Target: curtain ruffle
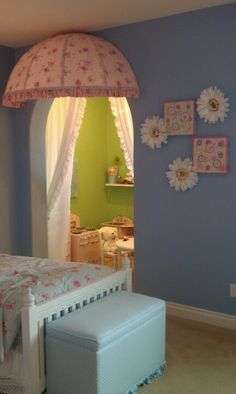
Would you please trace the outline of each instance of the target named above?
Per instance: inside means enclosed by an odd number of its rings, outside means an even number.
[[[128,123],[129,123],[126,118],[127,116],[124,110],[124,108],[121,112],[120,106],[117,100],[119,99],[113,97],[109,97],[109,100],[112,113],[115,119],[115,124],[117,131],[118,136],[120,140],[120,145],[123,152],[126,164],[126,165],[132,176],[134,176],[133,153],[132,155],[133,149],[133,128],[132,131],[128,125]],[[121,98],[125,100],[127,99]],[[126,105],[128,105],[127,103],[126,101]],[[126,133],[126,138],[125,136]]]

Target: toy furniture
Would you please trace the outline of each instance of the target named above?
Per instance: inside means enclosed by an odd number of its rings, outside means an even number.
[[[118,269],[118,249],[116,245],[116,241],[118,240],[118,233],[116,228],[115,227],[105,226],[106,227],[102,227],[98,230],[100,234],[101,249],[102,255],[102,264],[105,264],[109,259],[112,263],[112,264],[115,269]]]
[[[102,252],[99,232],[97,230],[89,231],[85,230],[84,232],[76,234],[77,233],[71,233],[71,261],[76,262],[83,262],[85,261],[89,263],[102,263]]]
[[[133,256],[134,250],[134,237],[123,237],[123,238],[116,241],[116,245],[118,249],[118,263],[119,267],[121,267],[122,259],[122,254],[132,254]],[[132,264],[132,260],[130,258],[132,268],[133,268]]]
[[[133,236],[134,232],[134,225],[133,221],[129,218],[121,215],[119,215],[113,219],[112,220],[107,222],[101,223],[101,226],[115,227],[117,230],[117,232],[118,238],[122,238],[124,236]]]

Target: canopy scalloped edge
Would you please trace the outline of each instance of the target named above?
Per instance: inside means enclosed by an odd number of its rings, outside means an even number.
[[[88,87],[78,88],[73,87],[69,88],[42,89],[33,90],[19,92],[5,93],[2,99],[2,103],[4,106],[11,107],[20,108],[25,106],[26,101],[31,100],[35,100],[45,98],[73,97],[101,97],[99,96],[108,97],[116,97],[139,98],[139,90],[134,88],[129,89],[125,88],[106,88],[94,87],[92,88]]]
[[[139,89],[136,78],[128,62],[121,52],[109,42],[98,37],[92,35],[80,33],[70,33],[57,36],[44,41],[34,46],[22,56],[14,68],[11,74],[1,102],[6,106],[19,108],[24,106],[26,101],[46,98],[67,97],[65,96],[78,97],[88,97],[97,96],[139,98]]]

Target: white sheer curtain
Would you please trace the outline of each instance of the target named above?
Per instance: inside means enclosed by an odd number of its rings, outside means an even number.
[[[111,110],[115,119],[115,124],[117,129],[117,133],[120,139],[120,145],[122,150],[124,154],[126,165],[132,175],[134,175],[134,162],[133,158],[134,156],[134,145],[133,126],[132,117],[129,106],[127,101],[125,97],[117,98],[109,97],[109,99]]]
[[[70,208],[70,198],[72,171],[73,165],[74,150],[85,110],[86,102],[86,98],[62,98],[55,99],[49,113],[46,131],[46,157],[47,179],[47,200],[48,222],[48,252],[49,258],[55,259],[61,261],[65,261],[67,256],[68,236]]]

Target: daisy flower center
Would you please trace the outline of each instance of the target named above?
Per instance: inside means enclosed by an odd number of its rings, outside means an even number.
[[[182,180],[188,176],[188,171],[186,169],[182,168],[181,168],[176,171],[176,175],[177,179]]]
[[[219,109],[219,104],[218,100],[217,100],[213,98],[209,100],[208,105],[209,110],[214,111],[218,111]]]
[[[154,137],[159,137],[160,133],[160,130],[157,128],[155,127],[151,129],[150,132],[151,136]]]

